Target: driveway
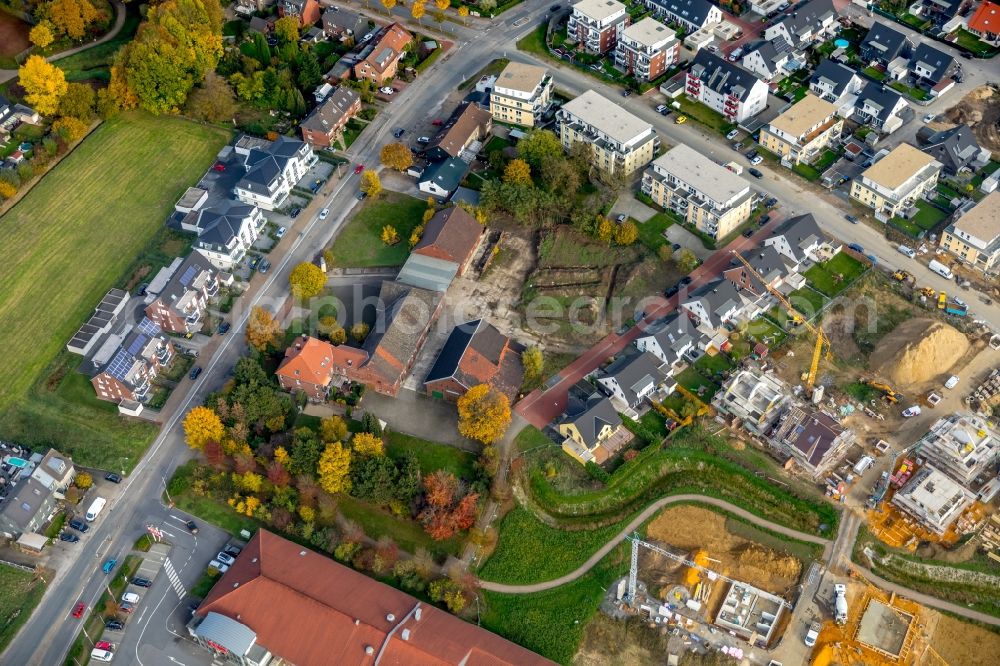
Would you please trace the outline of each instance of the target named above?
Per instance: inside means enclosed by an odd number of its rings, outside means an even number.
[[[645,204],[636,199],[632,190],[631,190],[618,197],[611,209],[610,214],[611,219],[615,219],[619,214],[624,214],[639,222],[645,222],[655,215],[656,211]]]
[[[461,436],[457,429],[457,410],[453,404],[431,398],[412,390],[403,389],[395,399],[367,390],[361,407],[387,422],[389,429],[432,441],[443,443],[471,451],[476,451],[480,448],[478,444]]]
[[[673,224],[665,230],[666,237],[671,244],[678,244],[683,248],[691,250],[700,261],[704,261],[713,254],[713,250],[707,249],[699,238],[685,228],[677,224]]]

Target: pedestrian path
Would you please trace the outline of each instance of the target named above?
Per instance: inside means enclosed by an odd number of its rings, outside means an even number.
[[[183,599],[187,593],[187,592],[177,573],[170,560],[168,558],[164,563],[164,568],[171,586],[178,595],[179,599]]]

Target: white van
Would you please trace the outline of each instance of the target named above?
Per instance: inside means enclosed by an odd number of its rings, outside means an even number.
[[[111,662],[114,657],[114,653],[110,651],[101,649],[96,649],[95,647],[92,651],[90,656],[91,660],[102,662]]]
[[[949,280],[954,278],[954,274],[949,267],[935,260],[930,260],[928,267],[934,272]]]
[[[916,253],[914,249],[909,247],[905,245],[899,245],[897,249],[902,254],[912,259],[916,257]]]
[[[122,601],[127,603],[136,604],[140,601],[139,595],[135,593],[125,593],[122,597]]]
[[[98,496],[89,507],[85,517],[88,522],[93,522],[100,513],[106,504],[106,499]]]

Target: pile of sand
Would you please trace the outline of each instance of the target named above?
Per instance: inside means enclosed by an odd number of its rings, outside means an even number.
[[[969,343],[966,337],[951,325],[923,318],[904,321],[881,340],[871,357],[878,372],[899,387],[922,383],[930,380],[947,371],[968,351]]]

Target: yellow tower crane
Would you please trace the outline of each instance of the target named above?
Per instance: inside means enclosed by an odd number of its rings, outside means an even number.
[[[736,251],[732,251],[733,255],[741,262],[746,269],[756,276],[763,286],[786,308],[794,323],[804,325],[817,337],[808,373],[804,375],[807,392],[811,394],[813,390],[817,376],[819,364],[825,346],[827,351],[826,355],[827,361],[832,360],[832,352],[830,348],[830,343],[820,327],[815,326],[809,322],[807,318],[797,311],[785,297],[776,289],[772,288],[756,269],[751,266],[749,262]]]

